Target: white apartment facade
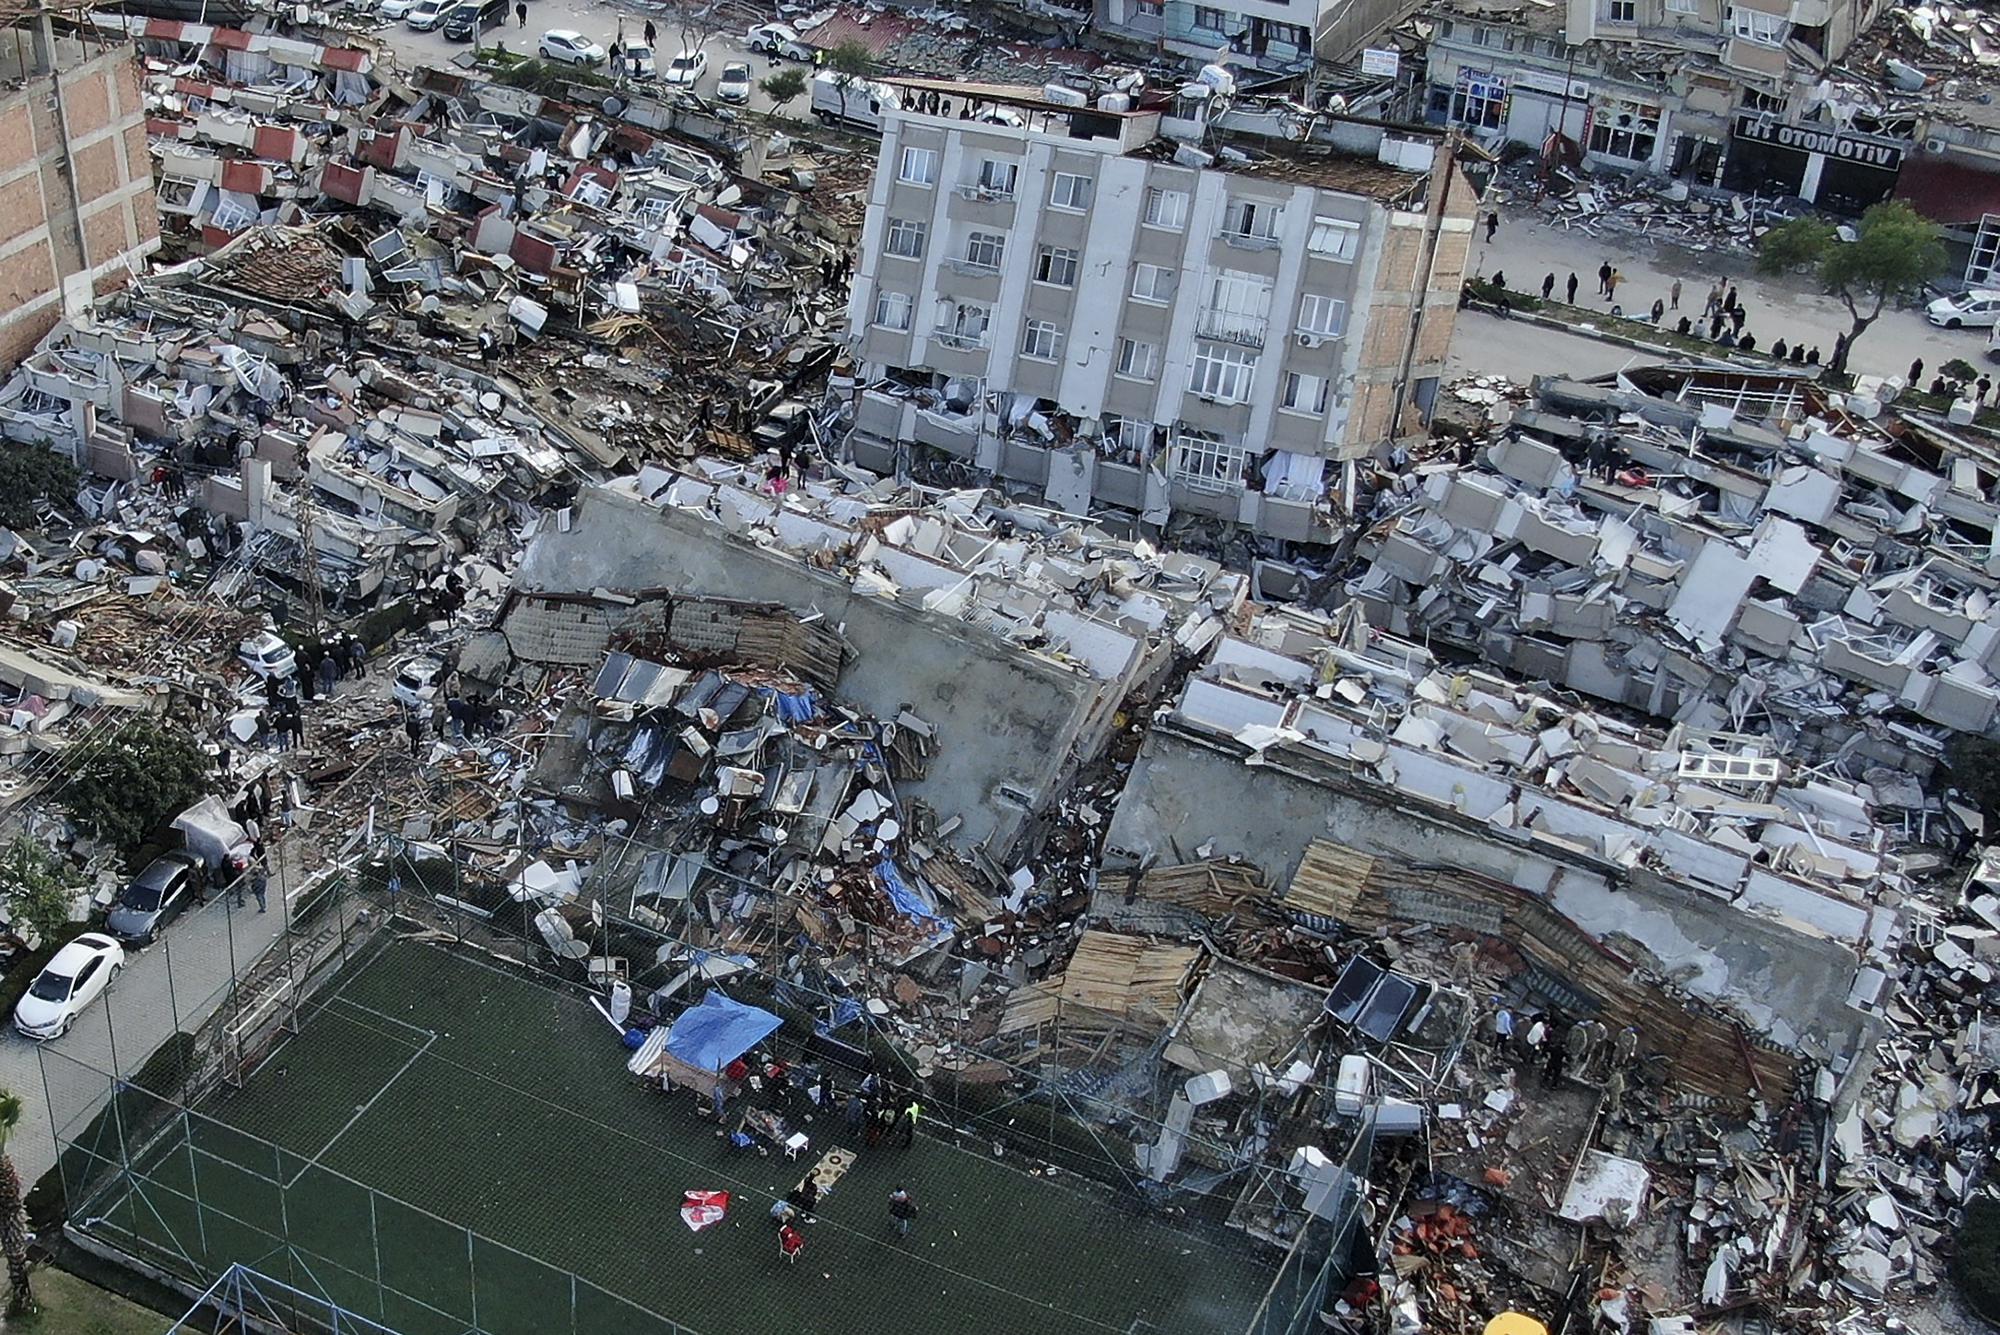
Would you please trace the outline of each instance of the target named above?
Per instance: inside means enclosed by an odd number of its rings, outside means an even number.
[[[887,119],[848,314],[863,386],[850,441],[858,463],[887,470],[909,449],[939,449],[1076,512],[1113,506],[1161,523],[1176,509],[1226,517],[1282,538],[1312,539],[1326,526],[1325,498],[1337,467],[1422,426],[1449,341],[1470,235],[1475,198],[1439,136],[1358,123],[1345,128],[1356,150],[1268,144],[1225,166],[1162,135],[1174,107],[1108,113],[1045,103],[1036,89],[1001,99],[989,88],[980,104],[1000,121],[906,112]]]

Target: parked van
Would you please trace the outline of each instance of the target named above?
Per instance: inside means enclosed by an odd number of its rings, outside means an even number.
[[[900,108],[900,103],[896,90],[887,85],[859,78],[850,79],[843,90],[839,75],[822,69],[813,76],[811,84],[811,112],[825,124],[845,123],[879,133],[883,126],[884,108]]]
[[[476,41],[479,34],[505,26],[510,10],[508,0],[462,0],[445,19],[441,28],[442,34],[448,41]]]

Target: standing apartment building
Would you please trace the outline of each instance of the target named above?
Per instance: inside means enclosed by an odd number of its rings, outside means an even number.
[[[1428,10],[1432,35],[1427,54],[1428,118],[1482,138],[1499,138],[1541,149],[1552,132],[1562,132],[1594,168],[1666,174],[1694,185],[1772,196],[1798,196],[1835,212],[1856,213],[1892,194],[1912,143],[1909,119],[1883,119],[1843,100],[1826,75],[1886,7],[1884,0],[1565,0],[1449,0]]]
[[[1371,36],[1397,23],[1416,7],[1416,0],[1218,0],[1205,4],[1182,0],[1095,0],[1089,7],[1095,31],[1200,61],[1221,60],[1269,71],[1292,71],[1310,68],[1316,59],[1335,62],[1349,60]]]
[[[28,12],[0,37],[0,368],[18,363],[63,315],[80,312],[98,292],[117,285],[137,263],[161,245],[138,65],[129,44],[86,43],[56,33],[47,12]]]
[[[890,472],[912,451],[935,450],[970,463],[1073,514],[1111,506],[1163,524],[1177,511],[1227,518],[1284,540],[1323,540],[1329,531],[1325,497],[1350,462],[1424,426],[1444,363],[1468,254],[1477,193],[1455,162],[1450,138],[1431,130],[1328,117],[1221,140],[1202,97],[1078,106],[1052,100],[1061,91],[903,80],[904,103],[938,109],[887,114],[849,307],[850,337],[862,372],[851,451],[863,466]]]

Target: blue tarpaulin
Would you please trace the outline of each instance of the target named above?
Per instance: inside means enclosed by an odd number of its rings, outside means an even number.
[[[665,1052],[682,1063],[703,1071],[719,1072],[781,1026],[781,1018],[767,1011],[735,1001],[713,989],[695,1006],[682,1013],[672,1025],[665,1044]]]
[[[917,892],[904,880],[899,868],[886,856],[877,863],[876,872],[892,902],[899,911],[916,921],[944,922],[943,918],[921,898]]]
[[[819,715],[819,705],[815,694],[809,690],[796,694],[785,693],[771,688],[770,692],[774,699],[780,719],[788,725],[810,722]]]

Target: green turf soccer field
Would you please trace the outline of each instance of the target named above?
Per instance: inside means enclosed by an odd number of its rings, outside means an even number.
[[[822,1206],[797,1265],[780,1260],[768,1208],[820,1153],[843,1139],[833,1117],[803,1127],[814,1139],[806,1160],[730,1155],[687,1093],[664,1096],[629,1077],[616,1036],[586,1002],[433,946],[399,941],[352,969],[318,1011],[248,1080],[145,1148],[133,1178],[97,1205],[96,1232],[205,1280],[237,1260],[411,1335],[552,1335],[871,1333],[1243,1332],[1271,1276],[1244,1245],[1231,1246],[1125,1211],[1099,1193],[1031,1176],[995,1159],[925,1136],[912,1148],[866,1149]],[[696,1234],[678,1214],[687,1189],[731,1191],[728,1218]],[[922,1208],[910,1238],[893,1235],[885,1197],[900,1182]]]

